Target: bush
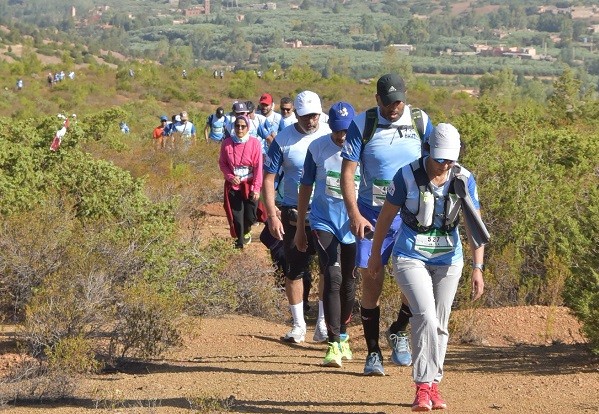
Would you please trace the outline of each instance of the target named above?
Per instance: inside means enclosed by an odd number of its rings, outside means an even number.
[[[128,356],[146,358],[159,355],[169,347],[179,344],[181,339],[179,331],[180,321],[183,309],[183,300],[176,292],[169,293],[159,292],[154,285],[141,281],[123,289],[120,300],[116,304],[117,323],[112,332],[109,350],[109,355],[121,358]]]

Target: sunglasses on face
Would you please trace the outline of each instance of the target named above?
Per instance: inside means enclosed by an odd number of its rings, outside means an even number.
[[[456,162],[455,161],[441,158],[433,158],[434,161],[440,164],[447,163],[447,162],[452,163]]]
[[[281,110],[283,112],[289,112],[293,109],[289,108],[286,108],[282,107]]]
[[[247,127],[247,125],[240,124],[236,124],[233,126],[237,129],[246,129]]]

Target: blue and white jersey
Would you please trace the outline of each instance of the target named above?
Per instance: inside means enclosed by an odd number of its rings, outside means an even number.
[[[182,138],[188,138],[192,136],[192,135],[196,135],[196,130],[195,126],[192,122],[186,121],[182,121],[174,124],[174,128],[173,133],[178,133],[180,134]]]
[[[435,197],[433,229],[425,233],[418,233],[403,223],[401,224],[393,250],[393,254],[397,256],[411,258],[420,260],[427,264],[436,265],[448,265],[463,262],[463,251],[457,226],[450,233],[444,233],[438,230],[442,225],[442,219],[444,212],[445,197],[448,193],[451,180],[447,180],[442,186],[438,187],[431,183],[429,187]],[[417,214],[420,197],[420,192],[410,166],[406,165],[397,172],[390,186],[386,197],[387,201],[395,205],[404,206],[413,213]],[[462,167],[460,173],[467,177],[468,190],[475,209],[480,209],[477,187],[474,177],[466,168]]]
[[[269,147],[268,142],[266,138],[273,133],[276,135],[277,131],[274,124],[273,124],[266,118],[263,123],[258,127],[258,133],[257,138],[258,136],[262,143],[263,154],[267,154]]]
[[[225,136],[227,135],[232,136],[234,132],[234,124],[236,117],[234,113],[228,113],[224,115],[225,117]]]
[[[355,242],[355,238],[351,232],[349,218],[342,196],[340,182],[342,158],[340,154],[341,148],[336,145],[329,134],[314,140],[309,146],[304,165],[304,171],[300,183],[306,185],[314,185],[313,195],[309,217],[311,229],[326,231],[333,234],[341,243],[348,244]],[[359,175],[355,179],[356,191],[359,184]]]
[[[260,114],[254,113],[254,117],[253,119],[248,116],[249,122],[250,120],[249,131],[250,135],[259,139],[259,140],[263,141],[259,136],[258,131],[261,125],[265,122],[265,118],[264,116]]]
[[[400,168],[421,156],[422,141],[427,141],[433,129],[432,124],[427,114],[422,112],[425,129],[424,138],[421,140],[413,124],[410,107],[406,104],[403,115],[396,121],[391,123],[380,115],[380,111],[377,107],[378,125],[375,133],[367,143],[363,146],[363,135],[366,119],[366,112],[362,112],[356,116],[349,127],[341,155],[345,159],[360,163],[361,173],[361,180],[358,203],[368,207],[375,211],[380,211],[386,197],[387,189],[395,174]]]
[[[300,133],[294,126],[285,128],[275,139],[270,146],[264,161],[264,168],[265,172],[275,174],[279,173],[279,168],[282,167],[283,175],[282,183],[283,189],[281,206],[296,207],[298,200],[298,191],[300,179],[303,173],[303,168],[308,148],[311,142],[320,137],[331,133],[331,130],[325,125],[320,124],[318,129],[313,133],[307,135]]]
[[[290,125],[293,125],[297,120],[295,113],[291,113],[291,115],[285,118],[283,117],[281,118],[278,131],[280,132],[281,131],[285,128]]]
[[[224,115],[219,119],[215,114],[211,114],[208,118],[207,122],[210,127],[209,139],[220,142],[224,138],[226,118]]]
[[[268,116],[264,116],[266,123],[266,121],[270,124],[269,128],[273,130],[278,132],[280,128],[279,127],[282,117],[281,113],[276,112],[273,110]]]

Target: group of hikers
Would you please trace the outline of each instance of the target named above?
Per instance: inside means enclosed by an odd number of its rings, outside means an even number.
[[[261,240],[271,248],[278,245],[293,327],[280,339],[298,344],[306,340],[305,306],[309,287],[311,258],[316,254],[319,262],[319,306],[313,341],[327,343],[323,366],[341,367],[343,359],[353,359],[347,330],[356,298],[356,282],[362,281],[360,311],[367,352],[363,375],[385,376],[382,351],[379,345],[380,319],[379,301],[383,285],[385,267],[392,258],[392,273],[401,291],[401,306],[394,321],[384,333],[391,350],[390,361],[399,366],[413,366],[413,379],[417,388],[411,411],[425,411],[447,408],[438,388],[444,373],[444,362],[448,341],[448,320],[464,264],[464,257],[457,225],[462,213],[472,258],[471,287],[473,301],[481,297],[484,288],[483,273],[484,246],[489,237],[481,218],[476,182],[471,172],[457,162],[462,146],[458,130],[448,122],[434,125],[426,112],[408,105],[404,80],[396,74],[386,74],[377,80],[376,106],[358,114],[348,101],[335,102],[325,114],[319,95],[307,89],[293,98],[283,97],[276,113],[272,96],[266,92],[260,97],[257,112],[253,102],[235,102],[228,114],[221,106],[207,118],[204,140],[220,144],[219,165],[225,180],[224,203],[236,247],[242,249],[250,243],[252,225],[259,221],[266,223]]]
[[[154,128],[152,135],[155,150],[166,149],[177,149],[184,151],[190,148],[196,142],[196,127],[189,119],[189,114],[185,111],[173,115],[170,119],[165,115],[160,115],[160,124]]]

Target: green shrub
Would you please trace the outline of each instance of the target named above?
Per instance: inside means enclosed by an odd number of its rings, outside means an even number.
[[[110,343],[109,354],[121,358],[128,356],[146,358],[159,355],[169,347],[179,344],[181,339],[179,329],[183,306],[182,298],[176,292],[166,293],[162,292],[155,286],[146,282],[138,281],[122,290],[121,299],[116,305],[117,322],[114,328]]]
[[[96,372],[100,369],[101,365],[95,358],[94,345],[90,340],[82,337],[66,337],[57,342],[52,349],[46,349],[45,354],[47,355],[49,367],[52,370],[58,371],[73,375]]]

